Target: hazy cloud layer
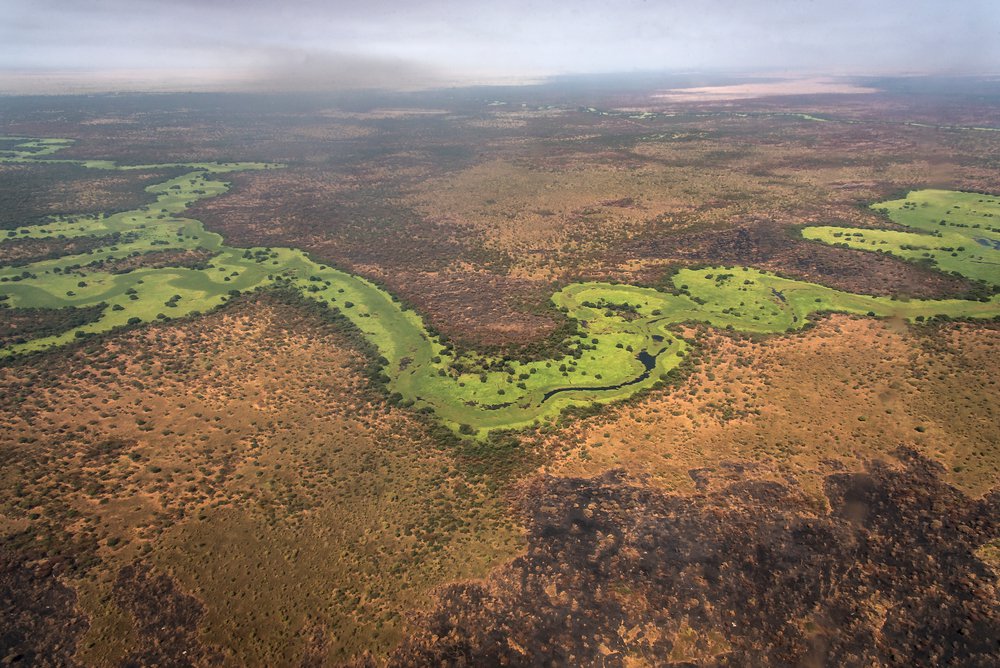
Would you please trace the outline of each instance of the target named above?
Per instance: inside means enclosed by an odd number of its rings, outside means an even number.
[[[284,0],[3,0],[0,27],[0,70],[157,69],[227,71],[237,80],[268,86],[292,87],[421,86],[456,80],[608,71],[702,69],[776,69],[837,73],[914,71],[988,73],[1000,71],[1000,4],[992,0],[846,0],[838,2],[801,0],[661,0],[494,1]]]

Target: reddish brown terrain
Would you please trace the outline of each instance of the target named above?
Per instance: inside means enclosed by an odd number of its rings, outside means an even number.
[[[0,360],[0,660],[12,665],[208,665],[993,666],[1000,664],[999,330],[996,321],[920,324],[825,314],[801,331],[779,336],[745,336],[694,324],[678,329],[692,352],[663,385],[617,405],[570,411],[555,425],[467,440],[385,394],[373,350],[343,320],[287,293],[247,293],[212,313],[90,337],[55,351]],[[387,287],[456,348],[527,358],[549,355],[575,327],[548,299],[574,280],[612,280],[663,288],[677,267],[721,264],[756,267],[854,292],[909,297],[983,296],[990,288],[892,257],[805,241],[798,230],[814,223],[895,229],[868,205],[922,187],[1000,193],[1000,131],[1000,109],[995,82],[859,79],[869,91],[738,99],[657,97],[677,81],[579,83],[419,92],[288,95],[197,94],[0,98],[0,135],[75,138],[59,156],[139,164],[215,160],[276,161],[286,167],[226,175],[233,188],[188,212],[235,246],[293,247]],[[93,251],[107,239],[26,239],[17,228],[58,215],[124,210],[152,201],[146,187],[173,175],[170,170],[100,173],[75,166],[0,165],[0,225],[13,235],[0,245],[0,264],[13,265]],[[0,302],[0,346],[71,329],[100,315],[97,309],[12,309]],[[209,253],[162,250],[108,262],[108,272],[211,263]]]

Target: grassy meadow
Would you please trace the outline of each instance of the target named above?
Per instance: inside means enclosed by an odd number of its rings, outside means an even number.
[[[842,244],[851,248],[891,254],[915,262],[929,265],[939,270],[996,285],[1000,284],[1000,198],[976,193],[928,189],[910,192],[905,198],[874,204],[872,208],[887,215],[893,222],[911,228],[914,232],[829,226],[806,227],[803,231],[804,237],[830,244]]]

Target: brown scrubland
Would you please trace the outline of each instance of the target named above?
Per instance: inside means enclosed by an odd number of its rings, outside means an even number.
[[[479,441],[458,438],[427,417],[394,404],[371,378],[373,361],[344,323],[286,293],[252,293],[210,314],[116,332],[0,364],[0,659],[38,665],[700,665],[997,665],[1000,483],[1000,338],[996,321],[917,324],[826,314],[800,332],[764,338],[688,325],[677,331],[692,344],[688,362],[667,384],[618,405],[563,416],[558,423]],[[919,187],[1000,193],[1000,131],[1000,112],[989,99],[887,88],[876,93],[681,102],[634,90],[541,88],[291,97],[186,95],[0,100],[0,134],[75,138],[61,156],[139,164],[215,160],[276,160],[286,168],[229,174],[232,190],[188,212],[233,246],[301,247],[315,259],[373,279],[401,298],[454,346],[528,358],[551,354],[574,325],[548,301],[554,290],[577,280],[612,280],[663,288],[677,266],[753,266],[849,291],[909,298],[961,297],[983,287],[889,256],[804,241],[799,228],[819,224],[897,229],[868,205]],[[92,251],[97,239],[18,239],[17,228],[58,215],[124,210],[153,201],[144,188],[173,174],[170,170],[101,173],[68,165],[0,165],[0,227],[15,238],[0,244],[0,264],[18,264]],[[99,316],[97,310],[0,308],[0,346],[70,329]],[[165,251],[109,262],[109,272],[210,263],[209,253]]]

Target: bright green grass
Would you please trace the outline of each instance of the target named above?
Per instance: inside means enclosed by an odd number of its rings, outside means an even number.
[[[448,427],[481,435],[491,430],[516,428],[555,418],[565,408],[624,399],[659,382],[662,375],[677,367],[686,353],[685,342],[672,331],[680,323],[697,321],[747,332],[778,333],[801,327],[812,312],[831,311],[915,319],[938,315],[986,319],[1000,314],[1000,301],[900,301],[847,293],[746,268],[684,269],[672,278],[679,295],[628,285],[581,283],[568,286],[552,296],[554,304],[580,323],[579,336],[565,357],[528,363],[509,362],[503,370],[469,372],[469,358],[455,359],[449,348],[430,335],[419,315],[403,308],[391,294],[362,278],[322,265],[295,249],[230,248],[198,222],[182,215],[195,200],[224,193],[229,185],[212,177],[227,171],[280,167],[261,163],[185,164],[193,171],[146,189],[158,197],[152,206],[108,216],[65,217],[14,231],[13,237],[104,236],[120,232],[121,238],[89,254],[58,258],[21,267],[0,267],[0,293],[12,307],[50,307],[106,305],[99,320],[57,336],[41,337],[0,351],[5,356],[60,346],[81,336],[104,332],[126,324],[188,315],[213,309],[229,299],[230,293],[278,285],[295,288],[307,297],[337,309],[356,326],[383,357],[389,391],[398,394],[406,405],[432,411]],[[162,249],[206,249],[216,253],[207,269],[168,268],[142,269],[116,275],[97,270],[89,263]],[[0,160],[47,163],[14,150]],[[31,140],[18,148],[68,145]],[[130,169],[102,161],[96,165],[77,161],[100,169]]]
[[[955,273],[971,279],[984,281],[993,285],[1000,285],[1000,197],[971,193],[940,190],[922,190],[909,193],[905,198],[876,204],[872,208],[886,212],[893,221],[918,231],[906,232],[823,226],[804,228],[803,237],[831,244],[843,244],[852,248],[887,253],[912,261],[927,263],[942,271]]]

